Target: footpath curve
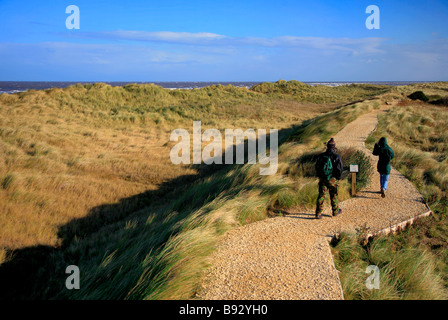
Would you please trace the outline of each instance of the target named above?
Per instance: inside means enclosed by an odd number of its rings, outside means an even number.
[[[381,198],[378,173],[374,169],[370,184],[355,197],[340,203],[343,213],[333,218],[327,204],[321,220],[314,219],[314,211],[293,213],[287,216],[268,219],[231,230],[225,234],[218,248],[211,258],[211,266],[208,270],[197,297],[198,299],[247,300],[270,300],[344,299],[338,273],[335,267],[329,244],[329,240],[335,235],[343,231],[354,232],[360,228],[373,234],[390,230],[395,226],[413,219],[418,216],[428,213],[429,209],[412,183],[392,167],[386,198]],[[373,156],[369,150],[365,148],[364,141],[376,127],[378,114],[392,107],[386,105],[362,116],[350,123],[334,137],[338,147],[354,147],[367,153],[376,169],[377,157]]]

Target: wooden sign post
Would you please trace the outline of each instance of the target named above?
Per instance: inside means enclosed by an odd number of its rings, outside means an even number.
[[[359,166],[356,164],[351,164],[350,167],[350,171],[352,174],[352,196],[355,196],[356,194],[356,174],[359,170]]]

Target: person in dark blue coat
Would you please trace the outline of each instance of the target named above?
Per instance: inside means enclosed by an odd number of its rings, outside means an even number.
[[[391,161],[395,156],[393,151],[388,144],[386,137],[381,137],[379,142],[374,145],[373,155],[379,156],[379,158],[377,166],[377,170],[380,174],[381,195],[383,198],[386,196],[386,192],[388,185],[389,181],[389,177],[391,169]]]

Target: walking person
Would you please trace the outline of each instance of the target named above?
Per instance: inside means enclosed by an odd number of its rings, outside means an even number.
[[[383,137],[374,145],[373,155],[379,156],[379,158],[377,166],[377,170],[380,174],[380,184],[381,190],[380,190],[382,198],[386,197],[387,186],[388,188],[389,177],[391,169],[390,161],[395,157],[393,150],[389,146],[385,137]]]
[[[326,151],[318,156],[316,163],[316,173],[319,178],[319,193],[316,205],[316,219],[321,219],[324,205],[325,196],[327,192],[329,192],[333,216],[343,213],[342,212],[338,205],[338,193],[339,183],[342,175],[343,167],[342,161],[340,157],[336,152],[336,145],[334,140],[332,137],[327,143],[327,147]]]

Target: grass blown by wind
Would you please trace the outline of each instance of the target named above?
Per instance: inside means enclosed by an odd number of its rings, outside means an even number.
[[[267,218],[278,208],[314,205],[317,194],[316,179],[307,175],[305,168],[298,168],[298,160],[307,152],[318,152],[324,140],[360,115],[378,106],[378,101],[369,101],[341,107],[351,101],[369,98],[387,91],[384,87],[343,86],[337,89],[304,87],[300,82],[280,82],[250,89],[218,86],[192,90],[167,90],[151,85],[128,85],[124,87],[112,87],[102,84],[73,86],[65,89],[55,89],[0,96],[0,150],[3,156],[0,171],[1,243],[0,257],[4,262],[0,268],[3,296],[32,299],[187,299],[195,297],[209,255],[215,248],[222,234],[234,227]],[[201,120],[204,128],[281,128],[278,174],[270,176],[259,176],[259,164],[223,166],[173,166],[169,160],[169,132],[178,127],[190,128],[192,120]],[[69,291],[65,287],[65,268],[73,263],[81,269],[81,289]]]
[[[357,235],[344,235],[333,251],[337,268],[341,271],[341,279],[346,299],[444,299],[448,299],[448,210],[448,167],[447,148],[448,138],[446,128],[448,121],[448,109],[430,104],[404,99],[386,114],[380,116],[378,129],[366,142],[370,149],[381,136],[387,137],[396,155],[391,164],[411,181],[421,193],[433,212],[430,217],[416,222],[405,230],[395,235],[384,236],[376,238],[366,246],[362,246],[357,239]],[[380,272],[380,288],[376,290],[367,290],[365,283],[367,276],[365,272],[367,265],[378,265]],[[443,94],[447,88],[440,85],[434,87],[423,85],[399,89],[408,94],[417,88],[423,90],[429,96],[434,95],[434,99],[439,99],[439,94]]]

